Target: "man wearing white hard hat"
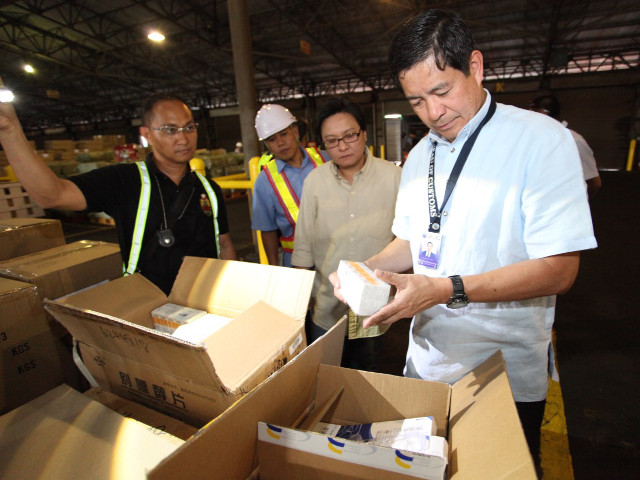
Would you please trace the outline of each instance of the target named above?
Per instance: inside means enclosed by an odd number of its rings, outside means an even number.
[[[291,257],[294,245],[294,236],[303,184],[306,177],[312,170],[326,161],[318,149],[312,148],[303,149],[300,145],[298,128],[296,124],[297,120],[288,109],[276,104],[266,104],[256,113],[255,126],[259,139],[264,142],[268,151],[260,160],[261,171],[254,185],[252,212],[252,229],[261,231],[266,255],[270,264],[291,267]],[[279,259],[280,246],[283,252],[281,263]]]

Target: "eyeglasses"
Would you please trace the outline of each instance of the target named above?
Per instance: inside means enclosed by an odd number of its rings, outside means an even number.
[[[160,131],[163,135],[170,136],[176,135],[179,133],[183,132],[186,134],[196,133],[199,123],[192,123],[183,127],[179,127],[167,125],[159,127],[148,127],[153,130]]]
[[[359,137],[362,132],[360,129],[358,132],[354,132],[347,134],[342,137],[324,140],[323,144],[326,149],[330,149],[334,148],[338,146],[340,141],[344,141],[345,144],[352,143],[356,142],[359,138]]]

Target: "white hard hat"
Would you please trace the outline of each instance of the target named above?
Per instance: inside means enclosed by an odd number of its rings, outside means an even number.
[[[236,147],[241,147],[243,146],[242,143],[243,142],[237,142],[236,145]]]
[[[276,104],[266,104],[257,112],[255,120],[255,126],[258,136],[261,141],[266,139],[274,134],[283,130],[298,120],[294,117],[288,109]]]

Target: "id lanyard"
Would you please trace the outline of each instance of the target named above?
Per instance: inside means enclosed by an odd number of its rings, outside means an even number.
[[[480,132],[484,126],[491,118],[496,110],[496,102],[492,99],[488,112],[479,125],[465,143],[455,163],[448,180],[446,186],[442,204],[439,209],[438,206],[435,189],[435,156],[437,141],[434,140],[429,162],[428,181],[428,207],[430,220],[429,229],[429,233],[440,233],[442,212],[458,180],[460,174],[475,142]]]

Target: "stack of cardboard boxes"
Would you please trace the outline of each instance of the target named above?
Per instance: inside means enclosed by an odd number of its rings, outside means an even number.
[[[121,275],[121,261],[118,246],[114,244],[82,241],[66,245],[59,220],[37,219],[14,219],[0,222],[0,315],[0,344],[2,377],[0,381],[0,413],[4,413],[64,382],[80,388],[83,384],[83,380],[72,359],[71,338],[66,330],[44,310],[43,299],[56,298],[105,280],[116,278]]]

